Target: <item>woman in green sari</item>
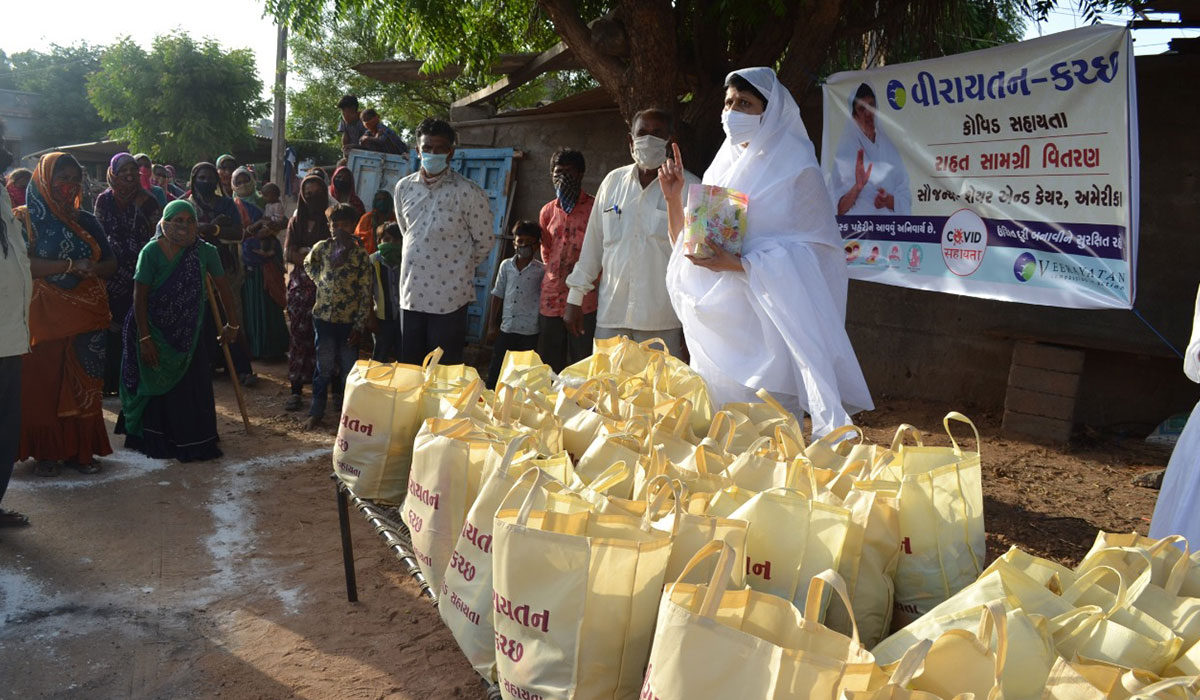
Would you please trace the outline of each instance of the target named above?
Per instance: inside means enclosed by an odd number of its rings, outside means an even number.
[[[207,345],[201,338],[209,305],[204,281],[210,277],[225,309],[233,309],[232,293],[215,246],[198,239],[195,207],[184,199],[167,204],[155,236],[140,252],[134,277],[134,305],[124,321],[124,350],[120,391],[122,410],[115,432],[126,434],[126,446],[154,458],[175,458],[185,462],[219,458],[222,454],[217,445],[216,415]],[[230,342],[236,338],[241,323],[235,319],[223,328],[222,337]]]

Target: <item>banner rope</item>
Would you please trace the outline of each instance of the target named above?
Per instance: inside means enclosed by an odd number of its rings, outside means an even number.
[[[1132,308],[1134,315],[1144,323],[1170,350],[1181,359],[1185,359],[1183,353],[1178,350],[1164,335],[1143,316],[1139,310]]]

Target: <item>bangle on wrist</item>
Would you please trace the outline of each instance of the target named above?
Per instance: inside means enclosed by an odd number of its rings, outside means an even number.
[[[74,267],[74,263],[73,259],[67,258],[68,265],[66,269],[63,274],[68,274],[72,271]]]
[[[139,342],[145,342],[152,339],[152,335],[148,334],[143,336],[139,339]]]

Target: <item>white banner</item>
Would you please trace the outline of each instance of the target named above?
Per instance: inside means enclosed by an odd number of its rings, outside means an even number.
[[[1135,81],[1131,33],[1123,27],[1094,26],[1014,44],[932,60],[832,75],[824,88],[823,168],[835,203],[851,278],[894,285],[1026,303],[1079,308],[1131,308],[1135,297],[1138,206],[1138,167]]]

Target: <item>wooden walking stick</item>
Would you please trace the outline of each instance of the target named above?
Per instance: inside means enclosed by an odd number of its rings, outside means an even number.
[[[243,421],[246,434],[250,434],[250,424],[240,381],[235,369],[229,347],[228,340],[224,338],[223,332],[225,325],[213,289],[211,275],[205,274],[205,287],[214,321],[220,335],[220,341],[225,359],[227,371],[232,380],[233,385]]]

